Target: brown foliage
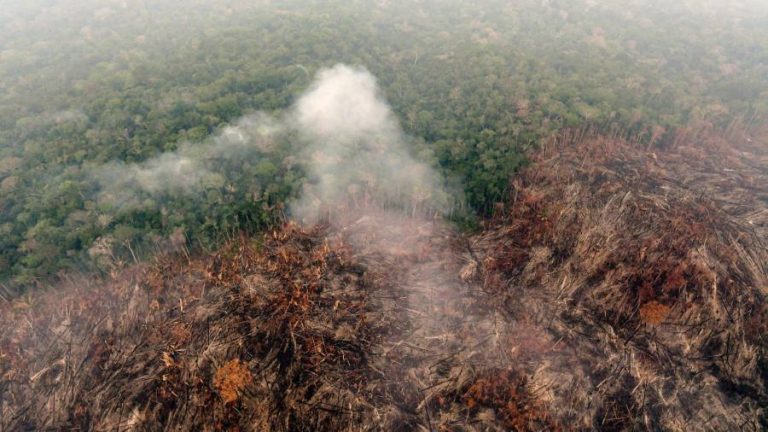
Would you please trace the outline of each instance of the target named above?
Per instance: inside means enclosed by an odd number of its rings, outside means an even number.
[[[767,400],[768,346],[759,329],[768,328],[765,288],[768,282],[768,200],[768,159],[768,146],[748,146],[713,135],[679,136],[665,148],[643,149],[636,144],[583,131],[566,132],[533,157],[533,164],[512,182],[514,200],[502,209],[476,241],[482,251],[485,290],[498,294],[511,317],[543,327],[563,338],[560,344],[577,352],[586,377],[600,371],[600,390],[633,382],[639,387],[627,396],[634,407],[627,422],[635,427],[650,419],[643,427],[695,429],[704,427],[704,413],[690,413],[684,408],[696,400],[705,407],[712,398],[732,398],[740,402],[718,407],[718,425],[708,424],[707,428],[731,429],[768,423],[768,414],[759,408]],[[590,401],[589,407],[607,406],[607,392],[595,392],[595,382],[582,381],[571,363],[564,362],[558,374],[573,375],[574,387],[560,392],[569,396],[555,403],[565,410]],[[683,377],[697,375],[711,373],[708,381],[699,378],[692,387]],[[671,388],[686,388],[686,397],[667,398]],[[666,396],[653,402],[648,388]]]
[[[322,240],[322,228],[309,232],[290,224],[258,238],[239,237],[212,254],[195,257],[171,255],[158,257],[152,264],[130,268],[99,285],[86,276],[54,291],[19,299],[12,304],[0,304],[0,322],[7,330],[0,339],[0,396],[11,403],[3,405],[0,426],[3,430],[55,428],[88,430],[145,429],[220,430],[237,428],[248,430],[335,430],[368,412],[363,408],[347,411],[361,402],[346,395],[366,378],[365,354],[370,332],[381,331],[365,320],[365,282],[341,243],[335,249]],[[333,416],[326,411],[337,404],[345,408]],[[337,338],[337,327],[345,327],[344,340]]]
[[[227,405],[238,400],[240,392],[252,381],[252,375],[246,366],[236,358],[229,361],[217,370],[213,380],[213,384],[220,396]]]
[[[670,312],[670,308],[669,307],[654,300],[643,305],[640,309],[640,315],[642,320],[646,323],[654,325],[658,325],[662,323]]]
[[[469,387],[463,394],[462,399],[469,410],[475,410],[480,407],[493,408],[500,419],[504,427],[510,430],[521,431],[547,430],[552,431],[562,430],[562,428],[552,419],[544,406],[528,391],[526,378],[522,375],[511,370],[491,371],[476,380]]]

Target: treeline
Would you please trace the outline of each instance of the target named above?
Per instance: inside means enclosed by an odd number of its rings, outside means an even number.
[[[509,176],[524,163],[527,149],[560,128],[591,124],[658,141],[682,126],[726,123],[737,116],[757,120],[768,112],[768,17],[761,3],[723,2],[705,7],[697,2],[643,2],[543,1],[276,1],[268,2],[177,0],[160,1],[37,0],[15,5],[0,13],[0,148],[0,277],[23,287],[62,269],[89,267],[96,256],[116,261],[149,251],[175,232],[206,245],[241,229],[257,230],[271,224],[304,180],[290,141],[259,157],[225,161],[220,176],[208,178],[199,194],[140,194],[129,207],[107,197],[93,174],[109,162],[137,163],[190,142],[202,142],[245,114],[284,110],[310,82],[316,69],[340,62],[365,66],[376,76],[412,142],[414,155],[440,168],[452,189],[461,189],[474,213],[483,214],[504,198]]]

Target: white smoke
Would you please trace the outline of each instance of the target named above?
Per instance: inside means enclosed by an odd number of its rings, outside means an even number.
[[[319,72],[315,82],[296,104],[293,114],[295,125],[306,144],[305,157],[311,181],[305,184],[302,196],[292,207],[292,212],[297,219],[313,223],[321,214],[321,208],[342,210],[351,206],[365,206],[374,205],[381,208],[394,208],[413,214],[442,213],[449,210],[449,195],[443,190],[441,178],[428,166],[415,160],[409,152],[404,135],[392,111],[383,98],[374,77],[363,68],[339,65]]]
[[[166,193],[192,193],[199,183],[200,179],[206,172],[197,161],[177,153],[165,153],[139,164],[112,163],[105,166],[100,170],[100,180],[108,186],[105,193],[114,193],[119,191],[132,193],[138,190],[143,191],[154,197]]]
[[[213,187],[223,187],[225,182],[226,168],[233,163],[244,160],[256,159],[273,151],[274,143],[284,132],[284,124],[263,112],[239,119],[235,124],[222,129],[218,134],[201,143],[182,143],[176,151],[163,153],[140,163],[127,164],[122,162],[115,162],[104,165],[93,171],[102,188],[99,198],[100,202],[109,204],[119,210],[139,205],[143,197],[162,198],[173,196],[193,196]]]
[[[100,200],[120,209],[138,204],[146,197],[161,199],[170,196],[199,194],[209,188],[223,186],[228,163],[265,156],[274,151],[277,140],[293,140],[296,153],[292,156],[302,162],[309,178],[297,200],[291,204],[291,212],[297,220],[312,224],[328,214],[347,211],[352,207],[373,206],[383,209],[392,209],[409,214],[434,215],[447,212],[451,206],[450,195],[444,191],[442,179],[426,164],[416,161],[409,152],[408,139],[403,133],[394,114],[383,98],[374,77],[364,68],[338,65],[319,71],[312,85],[285,114],[277,117],[260,113],[242,118],[213,137],[201,143],[182,143],[176,151],[164,153],[138,164],[110,163],[95,170],[102,189]]]

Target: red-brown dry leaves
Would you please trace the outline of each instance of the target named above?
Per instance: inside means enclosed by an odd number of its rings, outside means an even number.
[[[234,359],[229,361],[217,370],[213,382],[214,386],[225,404],[230,404],[237,401],[241,392],[252,380],[252,375],[246,366],[239,359]]]
[[[322,245],[309,253],[301,247],[302,242],[312,242],[311,238],[292,223],[280,231],[275,231],[265,237],[264,253],[257,257],[257,263],[279,282],[282,289],[276,292],[270,303],[275,311],[274,316],[281,317],[282,322],[293,328],[300,322],[304,321],[311,306],[313,297],[318,293],[323,281],[323,276],[326,270],[325,261],[325,255],[319,253],[318,249],[326,250],[327,245]],[[310,249],[315,249],[310,245],[305,245]]]
[[[561,426],[554,421],[544,406],[528,391],[526,377],[511,370],[493,371],[476,380],[463,394],[462,399],[470,411],[474,411],[481,407],[491,408],[495,410],[497,416],[501,421],[504,427],[517,431],[542,430],[562,430]]]
[[[357,270],[360,266],[341,242],[326,244],[323,228],[305,231],[290,223],[262,236],[236,238],[211,255],[184,256],[177,254],[157,257],[153,263],[127,268],[102,285],[74,279],[60,289],[21,298],[11,303],[0,302],[0,319],[6,330],[0,338],[0,388],[12,390],[10,411],[30,413],[24,417],[0,418],[0,429],[105,429],[104,419],[119,418],[127,403],[137,407],[137,428],[198,430],[239,427],[247,431],[256,417],[265,418],[264,409],[275,415],[264,421],[271,429],[311,430],[297,425],[317,425],[318,412],[307,405],[297,411],[285,409],[285,399],[307,394],[329,383],[342,389],[361,388],[368,374],[364,364],[372,328],[364,319],[369,306],[364,284],[370,283]],[[75,376],[64,375],[68,380],[31,385],[29,378],[68,357],[72,342],[81,341],[85,345],[72,351],[73,364],[83,364]],[[248,365],[229,361],[233,357],[252,359],[276,378],[267,391],[254,384],[252,393],[244,391],[253,380]],[[356,412],[326,418],[329,424],[351,418]],[[351,329],[348,337],[338,338],[335,330],[343,324]],[[66,336],[51,339],[48,332],[39,329],[52,329]],[[58,423],[64,417],[73,423]]]
[[[182,346],[188,342],[192,337],[192,333],[187,325],[181,322],[177,322],[172,324],[170,330],[170,341],[169,341],[172,346]]]
[[[484,263],[486,273],[502,272],[507,278],[517,278],[532,260],[534,248],[541,247],[551,251],[550,265],[555,266],[573,256],[578,241],[597,224],[595,216],[587,223],[581,219],[583,214],[597,214],[611,202],[624,202],[619,216],[632,230],[618,232],[608,245],[595,244],[581,253],[573,271],[587,277],[591,285],[598,285],[610,278],[610,285],[627,287],[623,302],[606,309],[605,316],[614,324],[630,320],[638,306],[653,301],[665,304],[675,304],[684,292],[707,290],[715,284],[722,285],[722,291],[731,292],[730,282],[726,278],[715,279],[711,270],[693,262],[691,252],[705,245],[715,259],[733,265],[739,252],[734,247],[720,238],[718,232],[729,228],[723,226],[724,214],[709,200],[669,198],[667,204],[658,204],[666,199],[662,187],[671,175],[657,164],[657,156],[649,157],[645,152],[619,140],[578,137],[581,141],[555,147],[538,155],[533,166],[522,173],[513,184],[515,199],[492,223],[499,227],[504,241],[498,241]],[[486,279],[486,288],[492,291],[504,291],[508,284],[502,278]],[[541,277],[548,272],[547,268],[541,265],[525,276]]]
[[[205,268],[204,274],[206,282],[214,286],[229,286],[243,283],[243,277],[256,272],[259,259],[259,248],[251,241],[245,238],[240,238],[225,245],[217,252],[210,257]]]
[[[660,325],[666,318],[670,311],[670,307],[656,301],[650,301],[642,306],[640,309],[640,316],[643,322],[653,325]]]

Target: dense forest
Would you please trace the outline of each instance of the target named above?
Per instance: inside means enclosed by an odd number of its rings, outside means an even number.
[[[768,2],[626,0],[602,2],[589,0],[361,1],[42,0],[14,1],[0,11],[0,279],[9,290],[23,290],[62,271],[114,267],[164,248],[168,242],[188,242],[189,246],[207,248],[240,231],[258,231],[280,219],[307,174],[295,157],[296,144],[288,134],[267,150],[204,155],[207,171],[183,187],[137,188],[114,180],[113,171],[140,172],[145,162],[166,153],[196,154],[227,138],[227,126],[252,124],[263,112],[275,116],[292,105],[320,69],[342,63],[364,67],[376,77],[406,134],[412,155],[440,170],[450,190],[462,192],[454,217],[466,223],[493,212],[495,203],[505,200],[510,175],[526,164],[527,151],[562,128],[589,127],[661,146],[685,128],[725,128],[736,120],[747,126],[768,115]],[[173,171],[157,181],[172,183]]]

